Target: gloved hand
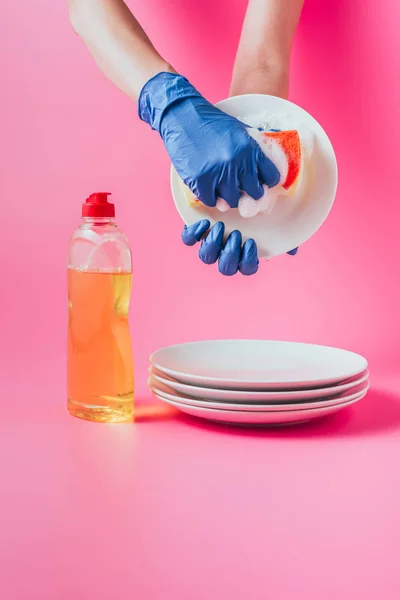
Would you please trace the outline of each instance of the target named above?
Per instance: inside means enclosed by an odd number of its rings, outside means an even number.
[[[181,178],[196,196],[207,206],[214,207],[218,197],[225,199],[232,208],[237,208],[241,190],[257,200],[264,194],[263,183],[272,188],[279,183],[280,175],[278,169],[264,154],[254,139],[248,134],[246,125],[210,104],[182,75],[162,72],[148,81],[143,88],[139,98],[138,108],[140,118],[160,133],[172,162]]]
[[[242,234],[237,230],[231,232],[226,241],[224,247],[224,236],[225,228],[224,223],[218,222],[208,231],[210,227],[210,221],[206,219],[199,221],[192,225],[184,227],[182,234],[182,240],[186,246],[192,246],[202,240],[201,246],[199,252],[200,259],[206,264],[214,264],[218,259],[218,266],[220,273],[226,276],[231,276],[239,272],[247,276],[255,274],[258,270],[259,263],[257,247],[255,241],[251,239],[246,240],[242,248]],[[287,253],[291,255],[295,255],[298,249],[297,248]]]

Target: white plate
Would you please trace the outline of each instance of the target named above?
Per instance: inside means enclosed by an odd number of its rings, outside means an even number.
[[[178,382],[171,377],[151,367],[150,372],[151,377],[158,383],[162,384],[182,395],[205,400],[213,400],[219,402],[245,402],[251,404],[259,403],[290,402],[296,402],[304,400],[320,399],[339,395],[354,389],[368,379],[369,375],[368,371],[365,372],[348,382],[344,384],[318,389],[286,391],[251,391],[229,390],[214,388],[199,387]]]
[[[253,404],[223,403],[213,402],[206,399],[200,400],[184,396],[150,378],[148,382],[149,387],[153,393],[167,401],[171,401],[198,407],[222,410],[230,410],[252,412],[276,412],[297,410],[322,408],[326,406],[333,406],[357,399],[364,396],[367,392],[369,388],[369,382],[367,381],[351,390],[334,398],[327,399],[322,401],[312,400],[308,402],[298,403],[273,404],[269,403],[252,405]]]
[[[271,411],[257,412],[229,410],[219,410],[190,405],[168,400],[155,392],[152,393],[160,400],[166,402],[182,412],[193,416],[227,424],[254,425],[272,425],[297,423],[329,415],[352,405],[361,399],[362,395],[353,400],[332,406],[326,406],[322,408],[305,409],[301,410]]]
[[[244,239],[255,238],[260,258],[268,258],[285,253],[301,245],[318,230],[330,212],[336,193],[338,175],[335,154],[328,136],[316,120],[304,110],[291,102],[272,96],[257,94],[251,94],[228,98],[216,104],[219,108],[238,118],[248,115],[256,115],[267,111],[271,114],[286,112],[293,122],[292,127],[298,122],[305,125],[314,134],[314,151],[312,156],[310,173],[306,191],[296,191],[292,196],[280,199],[271,214],[258,215],[250,219],[243,219],[236,208],[225,213],[204,206],[192,207],[188,203],[187,189],[173,167],[171,169],[171,187],[174,200],[178,211],[185,224],[192,224],[200,219],[207,218],[213,224],[218,221],[224,221],[226,228],[226,235],[237,228],[241,232]]]
[[[151,363],[159,370],[184,383],[205,387],[240,390],[277,390],[310,389],[323,387],[342,382],[359,374],[366,370],[368,366],[366,359],[359,355],[348,351],[330,347],[299,343],[261,340],[213,340],[180,344],[160,349],[150,357]]]

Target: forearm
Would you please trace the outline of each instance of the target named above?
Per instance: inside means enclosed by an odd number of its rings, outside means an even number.
[[[83,40],[97,64],[106,77],[132,99],[137,100],[143,85],[153,76],[162,71],[169,71],[173,72],[173,68],[160,56],[143,30],[126,5],[122,0],[69,0],[69,10],[71,23],[75,31]]]
[[[288,93],[288,86],[291,50],[294,36],[300,16],[304,0],[249,0],[234,67],[232,80],[231,95],[247,93],[263,93],[285,97]]]

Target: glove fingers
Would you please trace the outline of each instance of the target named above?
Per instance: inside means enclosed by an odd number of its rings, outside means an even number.
[[[202,262],[206,264],[212,264],[217,261],[222,249],[225,229],[224,223],[218,221],[211,229],[207,236],[203,240],[199,252],[199,257]]]
[[[184,244],[188,246],[192,246],[199,242],[203,236],[210,226],[210,221],[206,219],[197,222],[191,225],[187,226],[185,224],[181,237]]]
[[[199,200],[204,204],[209,207],[215,207],[217,198],[216,190],[210,178],[209,180],[200,182],[202,183],[197,186],[195,185],[189,185],[190,189]]]
[[[231,208],[237,208],[240,197],[240,192],[238,182],[235,182],[234,184],[226,182],[221,182],[218,187],[217,196],[222,198],[228,203]]]
[[[226,276],[232,276],[239,270],[243,275],[248,276],[255,274],[258,270],[259,264],[257,247],[254,239],[248,239],[244,244],[242,249],[242,236],[240,232],[236,230],[229,235],[225,245],[223,245],[224,239],[225,227],[223,222],[218,222],[212,227],[207,236],[202,238],[210,226],[210,220],[204,219],[188,226],[185,225],[181,236],[184,244],[188,246],[193,246],[203,238],[201,246],[199,252],[199,256],[203,263],[208,264],[214,264],[219,258],[219,269],[222,274]],[[296,249],[288,253],[292,254],[296,252]]]
[[[220,254],[218,265],[220,273],[226,276],[231,276],[237,273],[241,254],[242,236],[238,230],[235,230],[229,235],[225,245]]]
[[[264,189],[260,183],[258,176],[256,172],[252,173],[253,174],[248,173],[243,175],[240,179],[240,189],[246,193],[254,199],[257,200],[261,199],[264,194]]]
[[[243,275],[248,276],[255,274],[258,271],[259,263],[257,245],[253,239],[247,239],[243,246],[241,257],[239,264],[239,270]]]
[[[280,179],[280,174],[277,168],[271,160],[265,156],[261,149],[257,149],[258,157],[257,165],[258,169],[258,176],[261,183],[266,185],[271,188],[275,186],[279,183]]]

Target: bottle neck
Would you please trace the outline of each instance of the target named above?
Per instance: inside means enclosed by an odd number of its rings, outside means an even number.
[[[83,217],[82,220],[82,226],[115,226],[116,228],[116,223],[115,218],[105,217]]]

